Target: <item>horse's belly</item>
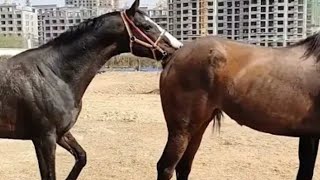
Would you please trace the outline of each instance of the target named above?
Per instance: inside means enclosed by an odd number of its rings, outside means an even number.
[[[29,133],[27,133],[26,128],[26,127],[19,128],[15,122],[11,120],[2,118],[1,120],[0,118],[0,138],[18,139],[29,139],[30,137]]]
[[[247,126],[256,130],[273,134],[294,136],[307,133],[320,135],[320,117],[316,117],[314,101],[308,92],[301,89],[293,87],[288,84],[282,82],[280,83],[273,81],[273,83],[254,83],[244,88],[237,88],[224,99],[223,105],[223,109],[229,116],[240,124]]]

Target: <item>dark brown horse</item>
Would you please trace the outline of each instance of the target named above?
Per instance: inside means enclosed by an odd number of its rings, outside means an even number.
[[[0,63],[0,137],[13,139],[32,140],[35,147],[42,179],[51,180],[56,179],[55,168],[55,152],[57,143],[71,153],[75,157],[76,162],[67,179],[76,179],[86,163],[86,154],[69,131],[75,123],[81,110],[83,96],[89,84],[101,67],[113,56],[130,51],[139,56],[161,59],[168,57],[182,44],[148,18],[144,13],[138,10],[139,0],[136,0],[132,7],[126,11],[109,13],[87,21],[62,34],[57,38],[38,48],[29,50]]]
[[[297,180],[311,180],[317,154],[320,132],[320,33],[309,37],[294,45],[284,48],[271,48],[261,47],[215,37],[206,37],[195,41],[178,50],[169,60],[161,74],[160,89],[162,104],[169,134],[167,143],[163,153],[157,165],[159,180],[167,180],[171,178],[175,169],[178,180],[188,179],[194,157],[200,144],[204,131],[212,120],[220,125],[220,121],[223,111],[238,123],[259,131],[276,135],[299,137],[299,153],[300,165]]]

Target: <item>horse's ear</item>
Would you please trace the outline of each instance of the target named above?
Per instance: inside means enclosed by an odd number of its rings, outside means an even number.
[[[131,7],[129,7],[131,8],[127,10],[127,14],[131,16],[134,16],[138,9],[139,8],[140,0],[135,0]]]

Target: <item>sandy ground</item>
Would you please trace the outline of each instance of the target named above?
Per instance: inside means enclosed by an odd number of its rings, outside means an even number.
[[[156,179],[156,164],[161,154],[166,141],[167,135],[165,123],[162,112],[159,94],[143,94],[158,88],[159,73],[143,73],[107,72],[96,77],[89,87],[84,98],[84,107],[78,121],[72,131],[79,142],[87,152],[89,162],[82,172],[79,179],[110,180],[149,180]],[[212,133],[212,127],[208,128],[195,160],[190,179],[195,180],[279,180],[295,179],[298,163],[297,150],[298,140],[294,138],[280,137],[262,133],[238,125],[229,118],[225,118],[222,123],[221,133]],[[0,180],[32,180],[40,178],[35,154],[32,143],[28,141],[2,140],[0,142]],[[65,179],[74,162],[73,156],[58,146],[57,153],[57,176],[59,180]],[[316,165],[315,180],[320,178],[319,166]]]

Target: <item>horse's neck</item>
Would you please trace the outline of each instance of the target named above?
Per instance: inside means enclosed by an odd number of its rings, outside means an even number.
[[[58,48],[62,51],[57,53],[59,54],[58,62],[60,78],[65,81],[69,85],[73,92],[77,102],[81,101],[82,97],[91,81],[97,73],[108,60],[114,56],[121,53],[121,50],[119,50],[119,45],[115,42],[110,42],[104,46],[98,43],[94,43],[98,47],[90,47],[89,49],[85,49],[85,47],[77,46],[76,47],[72,46],[72,48],[67,46]]]

